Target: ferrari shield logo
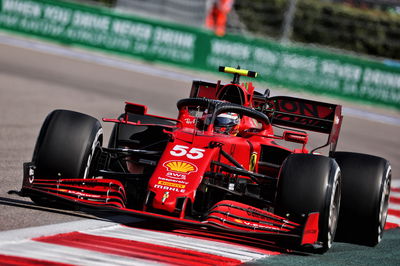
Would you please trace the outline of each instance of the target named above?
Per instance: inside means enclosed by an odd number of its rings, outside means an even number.
[[[255,152],[253,152],[250,157],[249,167],[249,171],[254,172],[257,160],[257,153]]]

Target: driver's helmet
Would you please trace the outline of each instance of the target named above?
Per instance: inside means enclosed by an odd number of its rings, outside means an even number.
[[[237,134],[239,130],[240,118],[238,114],[230,112],[226,113],[223,113],[219,115],[215,118],[214,125],[214,131],[218,133],[230,135],[235,135]]]

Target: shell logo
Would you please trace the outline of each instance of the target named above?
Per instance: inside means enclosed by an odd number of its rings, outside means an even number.
[[[197,167],[193,164],[188,162],[182,161],[168,161],[164,163],[163,166],[167,168],[168,172],[169,171],[184,173],[188,174],[192,172],[196,172],[197,171]]]

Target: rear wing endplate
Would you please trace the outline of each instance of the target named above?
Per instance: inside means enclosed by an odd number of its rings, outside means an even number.
[[[298,98],[286,96],[277,96],[266,99],[267,107],[263,110],[270,118],[271,124],[312,131],[327,134],[329,134],[328,143],[325,145],[331,145],[331,151],[335,151],[343,117],[341,111],[343,106],[333,104]]]

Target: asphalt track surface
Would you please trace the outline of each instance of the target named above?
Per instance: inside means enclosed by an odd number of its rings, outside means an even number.
[[[92,212],[76,212],[68,210],[57,210],[35,206],[29,199],[7,194],[9,190],[19,190],[22,179],[22,163],[31,160],[33,149],[41,124],[48,113],[55,109],[68,109],[83,112],[100,119],[104,117],[115,118],[122,112],[125,100],[148,105],[150,113],[166,116],[175,117],[177,100],[188,96],[191,84],[191,78],[213,80],[213,76],[201,72],[198,76],[191,72],[133,62],[136,68],[128,70],[120,65],[111,66],[78,59],[5,44],[0,44],[0,231],[12,230],[79,220],[88,218],[103,219],[107,214]],[[312,96],[314,98],[336,102],[355,109],[347,109],[337,150],[342,150],[369,153],[387,158],[392,164],[393,177],[398,184],[400,169],[400,113],[396,111],[354,105],[334,99]],[[398,228],[387,232],[381,244],[375,248],[370,248],[338,243],[329,252],[322,256],[283,255],[274,257],[255,264],[336,265],[344,264],[353,265],[375,265],[379,263],[389,265],[400,265],[400,232]],[[110,133],[112,125],[104,124],[106,141]],[[291,93],[284,90],[274,91],[274,95]],[[128,65],[131,61],[120,61]],[[225,81],[229,81],[230,77],[226,76]]]

